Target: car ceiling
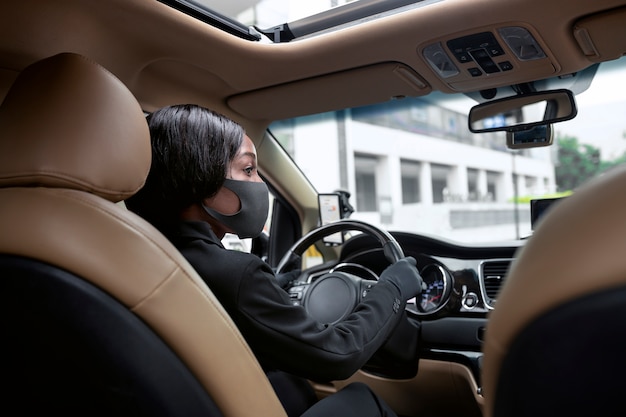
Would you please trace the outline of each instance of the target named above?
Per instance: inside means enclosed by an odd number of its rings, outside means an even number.
[[[281,44],[253,42],[234,37],[153,0],[26,0],[3,4],[0,16],[0,98],[4,95],[19,71],[33,61],[64,51],[81,53],[99,62],[118,77],[130,88],[146,111],[174,103],[193,102],[213,108],[234,118],[250,128],[262,129],[272,120],[380,102],[399,97],[425,95],[434,90],[450,93],[502,86],[576,72],[598,61],[614,59],[626,53],[626,2],[622,0],[598,0],[583,2],[544,0],[448,0],[326,34]],[[544,63],[527,65],[522,69],[476,79],[469,77],[445,83],[421,56],[422,48],[433,43],[511,25],[524,27],[533,34],[548,56]],[[604,16],[602,12],[620,7],[619,13]]]

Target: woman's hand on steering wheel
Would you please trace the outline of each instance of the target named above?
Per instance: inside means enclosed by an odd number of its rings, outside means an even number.
[[[416,260],[412,257],[406,257],[399,260],[386,268],[381,275],[378,282],[388,281],[397,287],[401,295],[401,299],[405,301],[414,297],[421,293],[423,282],[421,277],[416,267]]]

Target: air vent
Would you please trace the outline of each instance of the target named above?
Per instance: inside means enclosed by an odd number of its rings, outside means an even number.
[[[512,261],[511,259],[501,259],[503,260],[486,261],[481,264],[480,276],[481,282],[481,287],[485,301],[488,307],[493,308],[495,304],[497,296],[508,272],[509,267]]]

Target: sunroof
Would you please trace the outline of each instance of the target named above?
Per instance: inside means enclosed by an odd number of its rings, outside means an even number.
[[[414,8],[443,0],[158,0],[186,13],[238,36],[252,40],[268,40],[272,42],[288,42],[295,39],[334,30],[403,11],[408,8]]]
[[[193,0],[198,3],[218,12],[243,24],[249,26],[253,25],[259,28],[269,28],[296,21],[348,3],[356,3],[360,0]]]

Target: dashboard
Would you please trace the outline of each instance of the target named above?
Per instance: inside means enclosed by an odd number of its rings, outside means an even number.
[[[480,245],[461,245],[431,237],[403,232],[390,232],[402,248],[405,255],[414,257],[425,284],[422,294],[412,302],[407,303],[407,314],[410,320],[415,322],[419,333],[419,359],[439,359],[460,363],[469,367],[478,382],[480,377],[481,348],[489,311],[495,307],[498,291],[505,279],[509,267],[517,252],[523,245],[525,241],[515,241],[502,244]],[[347,240],[342,249],[340,262],[359,265],[378,275],[389,265],[378,242],[368,235],[360,234]]]
[[[463,245],[428,236],[403,232],[390,232],[406,256],[414,257],[423,280],[423,290],[417,298],[408,301],[405,311],[406,319],[396,329],[387,343],[372,358],[364,368],[368,372],[388,378],[412,378],[416,374],[420,358],[459,363],[470,369],[476,381],[480,381],[480,369],[482,357],[482,345],[489,312],[494,308],[499,290],[505,279],[511,263],[524,241],[514,241],[501,244]],[[344,319],[367,294],[390,263],[379,241],[372,234],[360,233],[348,238],[342,246],[339,259],[308,269],[296,284],[288,290],[293,302],[303,304],[309,313],[322,322],[333,323]]]
[[[403,232],[390,232],[402,248],[405,255],[414,257],[417,261],[417,266],[427,286],[419,299],[410,309],[422,319],[429,320],[453,316],[484,316],[493,308],[499,288],[517,251],[523,246],[524,241],[508,242],[504,244],[480,245],[461,245],[431,237]],[[380,247],[374,239],[361,233],[345,242],[341,254],[341,262],[355,263],[379,275],[389,264]]]

